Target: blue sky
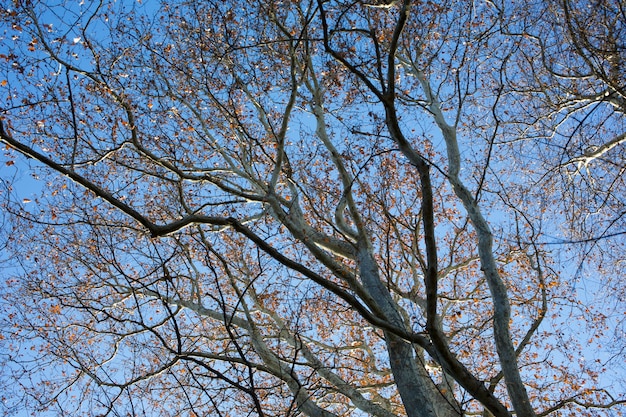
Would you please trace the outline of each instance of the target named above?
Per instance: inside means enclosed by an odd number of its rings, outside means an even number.
[[[6,193],[6,184],[11,183],[13,188],[10,197],[15,204],[22,205],[27,210],[38,210],[36,200],[39,193],[46,193],[50,191],[47,187],[48,178],[45,173],[40,173],[42,179],[36,180],[32,174],[40,171],[33,162],[18,156],[13,156],[8,160],[5,153],[0,158],[0,177],[3,181],[3,188],[0,197],[6,198],[10,195]],[[581,292],[581,297],[587,291],[596,291],[601,283],[600,279],[593,277],[593,271],[587,271],[593,279],[582,281],[576,284]],[[566,259],[559,266],[566,275],[576,277],[578,265],[568,264]],[[613,373],[623,378],[623,369],[616,366],[608,370],[606,374]],[[50,22],[54,23],[54,19],[69,19],[73,16],[72,12],[61,16],[48,16]],[[68,32],[68,38],[76,39],[75,43],[80,45],[81,39],[80,33]],[[578,324],[574,322],[569,329],[573,333],[579,331]],[[7,268],[2,272],[6,275],[11,274],[12,270]],[[595,357],[597,352],[589,351],[589,357]],[[14,162],[14,165],[7,165],[8,161]],[[608,353],[601,357],[609,359]],[[153,1],[144,4],[155,4]]]

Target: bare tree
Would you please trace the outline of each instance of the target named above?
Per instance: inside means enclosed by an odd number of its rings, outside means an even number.
[[[624,411],[625,391],[606,383],[600,356],[589,361],[571,361],[587,342],[587,328],[602,343],[601,321],[590,320],[569,328],[576,311],[597,312],[570,289],[573,270],[563,265],[545,237],[561,227],[575,232],[586,208],[574,208],[567,224],[557,223],[560,207],[545,200],[574,190],[553,173],[569,173],[577,155],[565,161],[544,142],[576,124],[570,138],[599,124],[583,100],[614,107],[623,121],[620,31],[625,17],[607,5],[597,14],[606,27],[602,44],[571,3],[534,6],[471,2],[349,2],[309,1],[236,3],[192,0],[159,4],[101,2],[77,5],[26,2],[2,8],[6,53],[1,55],[4,98],[0,130],[11,168],[24,164],[17,153],[37,161],[33,170],[46,182],[43,194],[27,206],[13,201],[10,188],[3,193],[13,229],[6,239],[7,250],[18,254],[3,290],[7,312],[2,325],[2,384],[15,395],[3,400],[7,414],[25,408],[64,415],[182,415],[337,416],[352,415],[437,417],[484,416],[610,415]],[[618,133],[583,155],[618,164],[624,135]],[[620,182],[611,187],[585,188],[585,197],[619,201]],[[579,63],[564,77],[557,64],[561,56]],[[558,151],[568,155],[579,143],[573,139]],[[578,84],[604,86],[591,94]],[[552,19],[566,23],[549,32]]]

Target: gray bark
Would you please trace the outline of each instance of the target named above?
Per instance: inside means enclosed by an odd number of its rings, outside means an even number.
[[[395,381],[409,417],[450,417],[463,415],[455,409],[458,405],[449,403],[447,399],[438,389],[423,365],[418,363],[414,350],[410,343],[389,332],[384,332],[391,367]],[[358,267],[361,280],[388,320],[395,326],[404,327],[402,319],[389,292],[380,279],[377,265],[374,260],[369,245],[362,241],[357,254]]]

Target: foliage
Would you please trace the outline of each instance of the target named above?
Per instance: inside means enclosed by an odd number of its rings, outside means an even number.
[[[4,269],[0,372],[5,415],[25,410],[53,415],[386,416],[618,416],[625,411],[624,370],[624,187],[626,8],[621,0],[524,2],[492,1],[270,1],[70,2],[4,1],[1,65],[2,103],[0,138],[5,145],[3,263]],[[34,201],[18,200],[14,172],[29,172],[45,186]]]

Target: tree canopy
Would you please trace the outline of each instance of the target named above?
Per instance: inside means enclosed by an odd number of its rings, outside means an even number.
[[[625,283],[626,183],[626,6],[622,0],[474,1],[376,0],[162,1],[5,1],[0,2],[0,139],[5,146],[2,185],[0,366],[1,410],[8,416],[27,410],[35,415],[158,416],[371,416],[450,417],[621,416],[626,412]],[[40,189],[27,199],[18,176],[31,176]]]

